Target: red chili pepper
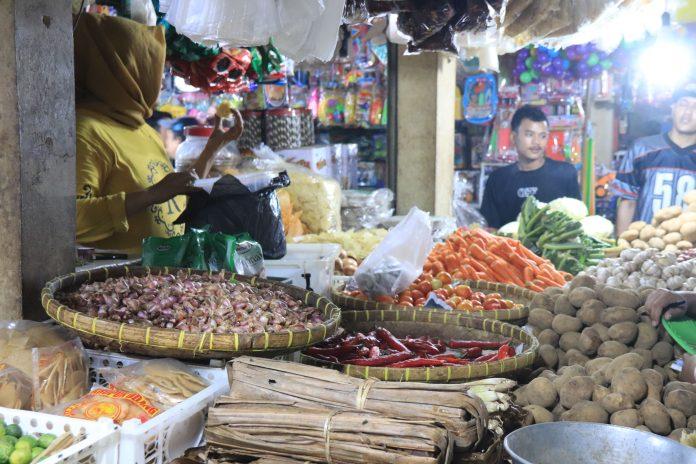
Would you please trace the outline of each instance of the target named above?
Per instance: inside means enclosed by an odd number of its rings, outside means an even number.
[[[463,359],[455,359],[457,360],[446,361],[445,365],[466,365],[470,363],[470,361]]]
[[[493,354],[484,355],[477,358],[472,361],[474,362],[485,362],[489,361],[494,360],[497,358],[497,353],[493,353]]]
[[[516,353],[515,350],[512,346],[508,345],[504,345],[499,348],[497,355],[497,359],[501,360],[502,359],[511,358],[509,357],[514,357]]]
[[[368,353],[369,358],[376,358],[380,356],[380,351],[378,346],[374,346],[369,349],[369,355]]]
[[[323,348],[314,346],[307,348],[306,352],[311,355],[315,356],[319,355],[332,356],[337,356],[355,351],[357,347],[349,345],[342,345],[335,347],[329,347]]]
[[[379,357],[366,359],[360,358],[349,359],[341,362],[344,364],[349,364],[363,366],[383,366],[390,365],[397,362],[404,361],[413,357],[413,353],[409,352],[399,352],[392,354],[384,355]]]
[[[341,363],[338,358],[334,357],[335,356],[313,354],[313,357],[321,360],[337,364]]]
[[[413,351],[420,352],[430,355],[434,355],[440,353],[439,349],[430,342],[414,339],[402,339],[401,342],[409,349]]]
[[[401,352],[410,352],[410,350],[398,339],[390,332],[384,328],[376,328],[376,335],[379,340],[387,344],[391,348],[395,349]]]
[[[440,354],[432,356],[433,359],[444,359],[442,360],[457,359],[457,360],[462,359],[452,353],[443,353],[445,354]]]
[[[500,342],[494,341],[466,340],[450,340],[448,344],[449,348],[472,348],[493,349],[497,349],[504,345],[508,344],[512,340],[508,339]]]
[[[474,358],[478,357],[482,355],[483,349],[480,347],[474,347],[462,351],[464,352],[466,358]]]
[[[435,359],[419,358],[415,358],[391,364],[387,367],[394,368],[400,368],[423,367],[440,366],[446,363],[444,360]]]

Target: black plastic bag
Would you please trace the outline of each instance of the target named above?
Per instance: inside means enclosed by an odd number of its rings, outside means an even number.
[[[209,195],[203,192],[190,195],[186,211],[177,219],[176,224],[185,223],[187,230],[210,225],[210,232],[220,232],[231,235],[248,232],[254,240],[260,244],[266,259],[281,259],[286,253],[286,243],[279,204],[275,191],[279,188],[287,187],[291,182],[287,172],[281,172],[277,177],[272,179],[268,186],[253,192],[232,175],[224,175],[215,183]]]

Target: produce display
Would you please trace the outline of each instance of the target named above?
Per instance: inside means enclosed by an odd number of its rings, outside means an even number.
[[[279,288],[264,283],[253,286],[243,282],[228,280],[223,273],[218,274],[188,275],[181,271],[176,275],[151,275],[140,277],[131,277],[110,278],[103,282],[84,283],[78,290],[57,296],[62,303],[86,315],[117,322],[183,330],[196,333],[211,332],[218,334],[227,333],[247,333],[278,332],[290,330],[305,330],[323,322],[321,313],[316,307],[308,307]]]
[[[636,289],[647,287],[652,288],[665,288],[671,290],[696,290],[696,257],[690,258],[691,254],[676,255],[676,253],[651,249],[644,250],[632,248],[623,250],[618,258],[611,258],[603,260],[596,266],[588,268],[585,273],[596,278],[598,283],[604,284],[615,287],[625,287]]]
[[[59,439],[53,434],[48,433],[39,435],[29,434],[25,434],[21,427],[16,424],[7,424],[3,421],[0,421],[0,463],[19,464],[28,464],[32,462],[38,462],[63,449],[70,445],[75,441],[71,434],[67,434]]]
[[[61,328],[31,321],[2,321],[0,327],[0,406],[39,410],[78,398],[88,391],[88,361],[80,340]]]
[[[607,423],[637,428],[679,439],[682,430],[696,427],[696,386],[676,381],[676,373],[669,366],[676,356],[672,338],[661,328],[654,328],[645,312],[644,302],[651,290],[645,289],[639,291],[598,284],[593,276],[582,275],[577,277],[564,289],[553,289],[537,296],[532,304],[529,321],[541,344],[539,351],[542,361],[550,369],[516,391],[517,401],[530,412],[535,422],[545,422],[557,420]]]
[[[363,366],[376,366],[394,368],[407,368],[464,365],[471,363],[500,360],[515,356],[515,350],[511,345],[511,339],[503,341],[459,340],[444,341],[426,336],[416,338],[408,337],[400,339],[384,328],[378,327],[368,333],[351,333],[331,338],[315,346],[307,348],[306,354],[321,360],[341,364],[347,364]]]
[[[572,199],[560,199],[543,206],[531,195],[524,202],[520,213],[518,237],[522,244],[538,255],[551,261],[557,269],[568,272],[575,275],[587,267],[598,263],[604,256],[604,250],[610,247],[610,244],[586,234],[585,229],[590,226],[579,221],[587,214],[583,203],[584,212],[574,203],[563,208],[553,207],[554,203],[560,200],[568,201]],[[580,210],[580,214],[572,212]],[[582,204],[577,199],[573,201]]]
[[[641,221],[637,221],[630,224],[629,229],[620,234],[617,244],[621,249],[634,248],[644,249],[653,248],[660,250],[676,252],[682,250],[693,248],[696,243],[696,189],[684,194],[684,200],[687,205],[684,209],[678,206],[669,207],[658,210],[654,215],[651,224]]]

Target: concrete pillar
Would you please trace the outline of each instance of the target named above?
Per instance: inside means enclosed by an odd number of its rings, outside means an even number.
[[[41,288],[48,279],[74,270],[75,204],[75,134],[72,22],[70,0],[0,0],[0,27],[3,37],[0,41],[0,152],[0,285],[0,319],[28,318],[45,319],[39,299]]]
[[[398,214],[405,214],[413,205],[438,216],[451,214],[454,162],[454,133],[456,69],[456,57],[447,54],[426,52],[419,55],[398,56],[398,89],[397,112],[398,134],[397,186],[396,193]]]

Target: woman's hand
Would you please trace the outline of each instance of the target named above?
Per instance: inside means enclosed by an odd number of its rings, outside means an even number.
[[[193,187],[193,183],[197,178],[190,172],[174,172],[167,175],[156,184],[149,188],[148,191],[150,193],[152,204],[161,204],[177,196],[197,192],[198,188]]]
[[[230,142],[239,138],[242,134],[244,125],[241,113],[235,109],[231,109],[231,114],[234,118],[234,124],[232,127],[225,129],[222,126],[222,120],[219,116],[215,115],[214,120],[214,129],[212,134],[209,138],[205,148],[207,152],[209,150],[215,153]]]
[[[685,315],[687,311],[688,307],[684,297],[678,293],[662,289],[657,289],[650,294],[647,299],[645,305],[647,309],[654,327],[658,326],[663,315],[666,320]],[[672,306],[671,307],[665,311],[668,306]]]

